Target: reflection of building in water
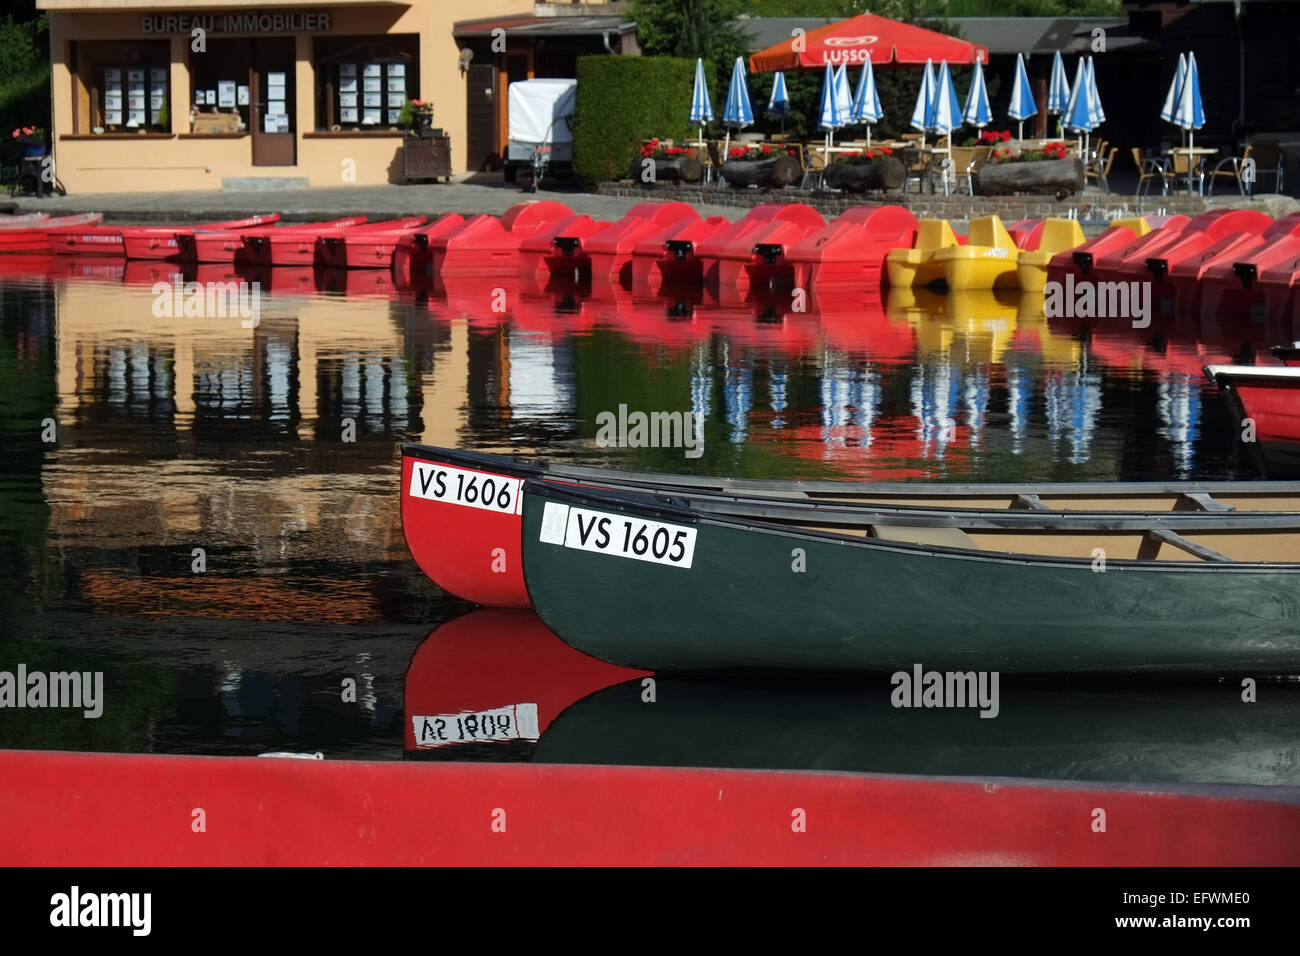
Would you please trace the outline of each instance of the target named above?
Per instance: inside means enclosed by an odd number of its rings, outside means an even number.
[[[341,539],[351,560],[404,559],[406,553],[392,496],[400,466],[393,443],[410,434],[453,444],[464,415],[468,377],[464,328],[447,329],[384,299],[265,297],[258,328],[243,328],[238,318],[156,318],[150,287],[72,281],[56,285],[59,450],[46,458],[42,484],[52,512],[51,544],[76,543],[84,537],[99,547],[205,547],[213,557],[224,549],[250,549],[258,565],[338,552]],[[354,422],[355,442],[344,442],[344,419]],[[225,570],[249,564],[243,556],[225,561]]]
[[[963,370],[963,398],[966,411],[966,422],[970,431],[969,444],[973,450],[980,448],[987,413],[990,389],[989,370],[987,364],[979,363],[972,367]]]
[[[1019,363],[1007,365],[1008,406],[1012,439],[1011,453],[1018,455],[1023,453],[1026,432],[1031,412],[1034,387],[1033,374]]]
[[[849,364],[843,355],[827,348],[822,357],[819,387],[822,422],[821,436],[826,449],[826,457],[832,457],[832,451],[851,445],[865,449],[870,447],[873,440],[872,426],[879,409],[880,395],[879,376],[867,363]]]
[[[707,343],[700,343],[695,346],[690,365],[690,384],[692,412],[699,427],[703,428],[711,416],[713,379],[712,366]]]
[[[1161,422],[1160,435],[1171,443],[1178,477],[1186,478],[1193,468],[1196,442],[1200,429],[1200,406],[1201,394],[1198,382],[1194,383],[1192,375],[1182,372],[1168,372],[1161,375],[1157,388],[1157,409]]]
[[[944,459],[947,447],[956,439],[956,425],[951,413],[959,397],[960,376],[954,376],[946,358],[936,361],[934,356],[926,356],[915,366],[911,383],[911,400],[913,413],[917,420],[917,437],[920,443],[920,458]]]

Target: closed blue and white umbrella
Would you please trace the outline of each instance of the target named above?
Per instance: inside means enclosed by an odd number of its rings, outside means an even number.
[[[833,135],[833,131],[845,125],[846,117],[840,112],[836,90],[835,71],[828,62],[825,68],[818,115],[818,127],[827,132],[828,136]]]
[[[791,105],[787,90],[786,82],[783,71],[778,71],[774,74],[771,94],[768,106],[768,112],[775,115],[786,116],[791,112]]]
[[[1083,134],[1092,130],[1094,113],[1090,104],[1091,90],[1088,81],[1086,59],[1080,56],[1077,68],[1075,80],[1063,120],[1064,126],[1078,133],[1080,155],[1084,155]]]
[[[1090,56],[1087,61],[1087,72],[1090,97],[1090,107],[1094,129],[1106,121],[1106,117],[1098,90],[1096,79],[1096,71],[1094,58]]]
[[[1199,73],[1194,53],[1189,53],[1187,60],[1187,71],[1174,114],[1173,122],[1188,131],[1188,150],[1194,149],[1194,131],[1201,128],[1205,122],[1205,114],[1199,81]],[[1195,155],[1189,152],[1189,170]],[[1189,174],[1188,189],[1190,195],[1192,183]]]
[[[927,129],[931,103],[934,96],[935,84],[935,78],[932,61],[927,59],[921,83],[913,113],[909,121],[912,128],[924,133]],[[924,135],[921,143],[924,145]]]
[[[707,123],[713,121],[714,117],[707,86],[702,59],[698,58],[695,74],[690,115],[690,122],[700,128],[699,143],[703,146],[703,126]]]
[[[1187,72],[1187,64],[1185,55],[1180,52],[1175,75],[1167,92],[1159,117],[1166,122],[1174,123],[1174,113],[1178,104],[1181,91]]]
[[[853,122],[866,124],[867,144],[870,147],[871,125],[879,121],[883,114],[874,78],[874,72],[869,55],[861,71],[854,99],[851,117]]]
[[[946,61],[941,61],[940,67],[926,125],[928,131],[940,134],[948,134],[961,123],[961,109]]]
[[[981,62],[977,61],[974,66],[971,85],[962,115],[963,120],[966,124],[981,128],[987,125],[992,119],[984,76]]]
[[[848,125],[852,120],[852,110],[853,104],[852,95],[848,81],[846,65],[842,63],[836,70],[835,75],[837,107],[843,119],[843,125]]]
[[[740,130],[753,123],[754,119],[748,88],[747,78],[743,58],[737,57],[733,66],[723,118],[723,122],[727,130],[723,156],[727,157],[729,149],[729,140],[732,130]]]
[[[1023,140],[1023,121],[1037,113],[1037,108],[1025,65],[1023,54],[1018,54],[1016,71],[1008,113],[1009,117],[1019,121],[1019,131],[1018,138]]]
[[[1048,114],[1062,114],[1067,112],[1071,96],[1071,89],[1066,77],[1064,63],[1058,50],[1054,56],[1048,91],[1047,110]]]

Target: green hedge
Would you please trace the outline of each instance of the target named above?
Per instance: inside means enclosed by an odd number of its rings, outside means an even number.
[[[693,135],[689,114],[694,79],[695,61],[683,58],[594,55],[577,59],[577,95],[574,124],[573,165],[575,174],[586,186],[627,176],[640,141],[653,137],[683,139]],[[706,64],[706,76],[712,75]]]

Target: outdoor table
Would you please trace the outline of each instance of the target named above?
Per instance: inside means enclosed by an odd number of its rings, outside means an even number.
[[[1198,147],[1176,147],[1164,150],[1165,155],[1187,154],[1189,158],[1187,176],[1188,192],[1191,193],[1193,180],[1198,158],[1214,156],[1220,151],[1216,148]]]

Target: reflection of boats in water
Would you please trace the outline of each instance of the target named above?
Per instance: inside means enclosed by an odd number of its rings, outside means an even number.
[[[566,707],[588,694],[619,681],[646,674],[604,663],[577,652],[554,636],[532,611],[519,609],[480,609],[440,625],[420,644],[410,662],[405,681],[405,753],[410,758],[452,760],[477,759],[527,759],[537,739]]]
[[[789,679],[744,682],[682,679],[660,676],[656,682],[654,705],[644,704],[642,683],[630,680],[594,693],[568,708],[542,736],[532,759],[542,762],[847,771],[951,777],[1002,777],[1134,783],[1202,783],[1300,786],[1300,683],[1261,682],[1256,703],[1243,703],[1241,687],[1228,683],[1068,686],[1001,683],[995,719],[982,719],[978,708],[894,708],[889,677],[857,682]]]

